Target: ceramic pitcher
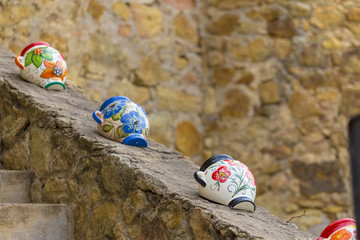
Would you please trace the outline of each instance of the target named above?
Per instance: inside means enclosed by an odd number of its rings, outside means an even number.
[[[205,161],[200,168],[200,170],[195,172],[194,175],[195,180],[199,183],[199,195],[207,199],[231,207],[229,208],[240,209],[250,211],[255,211],[255,206],[254,202],[256,194],[256,185],[254,177],[248,167],[239,161],[234,159],[228,155],[224,154],[220,154],[212,157]]]
[[[65,83],[67,71],[66,63],[64,58],[60,52],[54,48],[50,46],[50,44],[46,42],[35,42],[25,47],[21,53],[21,55],[16,57],[15,60],[16,65],[20,68],[20,75],[23,79],[27,81],[38,85],[46,89],[53,90],[65,90]]]
[[[123,96],[116,96],[111,98],[110,98],[103,103],[98,111],[93,111],[93,118],[98,124],[98,132],[104,136],[127,145],[131,145],[141,147],[147,147],[147,142],[145,138],[148,137],[149,129],[149,123],[147,115],[142,107],[132,101],[128,98]]]
[[[319,240],[356,240],[357,238],[356,226],[356,222],[354,219],[350,218],[344,218],[336,221],[332,223],[325,228],[321,234],[320,238],[317,239]]]

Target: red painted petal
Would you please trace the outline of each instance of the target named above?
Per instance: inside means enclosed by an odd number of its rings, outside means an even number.
[[[213,172],[212,177],[214,180],[218,181],[220,176],[219,175],[218,171],[214,171],[216,172]]]
[[[45,69],[41,75],[40,77],[47,79],[53,77],[54,75],[54,70],[52,69]]]
[[[55,63],[45,60],[44,59],[44,63],[45,67],[50,68],[55,68],[56,64],[55,66]]]
[[[223,177],[218,180],[222,183],[226,182],[227,178]]]

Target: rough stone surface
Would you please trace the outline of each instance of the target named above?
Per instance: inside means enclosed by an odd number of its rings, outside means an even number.
[[[176,35],[180,37],[191,41],[195,43],[198,42],[199,37],[198,36],[197,30],[192,26],[191,25],[187,19],[187,18],[182,15],[177,15],[174,19],[174,30]]]
[[[192,122],[185,121],[180,123],[177,129],[177,132],[175,145],[176,149],[180,151],[189,156],[196,154],[199,154],[201,151],[201,137],[199,133],[196,129]]]
[[[30,201],[30,194],[31,176],[31,172],[20,171],[16,171],[0,170],[0,176],[1,180],[0,185],[0,190],[2,194],[0,196],[0,203],[26,203]]]
[[[260,96],[262,103],[267,104],[273,103],[277,103],[281,101],[279,89],[278,84],[273,81],[270,81],[260,84],[259,89]]]
[[[66,205],[42,204],[20,204],[0,203],[0,219],[1,221],[0,226],[1,236],[3,240],[24,239],[32,239],[47,240],[45,239],[59,240],[68,239],[69,237],[67,230],[66,220],[67,216]],[[22,214],[26,212],[26,215]]]
[[[166,80],[168,78],[168,74],[162,69],[160,62],[152,57],[147,57],[142,60],[142,61],[139,67],[136,71],[136,77],[134,83],[138,85],[147,86],[153,86],[157,84],[162,81]]]
[[[166,0],[164,1],[174,6],[178,9],[180,10],[184,10],[195,7],[195,2],[197,1],[193,0]]]
[[[347,116],[353,116],[357,114],[360,114],[359,108],[360,106],[357,105],[357,101],[354,100],[358,99],[360,92],[360,88],[356,87],[348,87],[343,90],[341,109],[341,111]]]
[[[118,207],[114,204],[109,202],[105,202],[99,206],[94,210],[94,213],[92,219],[92,224],[94,227],[94,234],[95,238],[100,238],[105,236],[109,237],[113,237],[113,229],[115,225],[115,223]]]
[[[147,38],[152,38],[156,36],[161,32],[162,28],[162,17],[163,19],[162,12],[156,7],[151,7],[144,5],[136,3],[132,3],[131,5],[131,9],[134,15],[134,17],[137,29],[140,37]]]
[[[317,7],[313,10],[312,15],[310,19],[310,22],[317,27],[321,29],[326,29],[330,27],[334,27],[338,26],[342,23],[344,19],[344,15],[341,12],[337,6],[333,6],[329,5],[327,6],[321,7]]]
[[[313,101],[312,101],[305,95],[301,93],[297,92],[292,95],[290,100],[289,102],[289,106],[292,111],[294,116],[297,118],[302,118],[310,116],[315,116],[320,114],[321,113],[319,108],[315,105]]]
[[[222,108],[221,113],[221,115],[226,116],[241,118],[246,116],[250,108],[250,101],[249,97],[245,94],[237,90],[230,90],[226,95],[226,105]]]
[[[186,112],[200,112],[201,110],[201,100],[199,96],[181,91],[180,91],[173,89],[161,87],[158,89],[159,101],[159,108],[162,109],[174,110],[178,110]]]
[[[296,30],[291,19],[281,19],[283,20],[272,21],[268,23],[268,30],[269,34],[278,37],[286,37],[284,38],[292,37],[296,35]]]
[[[218,8],[227,10],[229,9],[245,7],[258,5],[260,2],[260,0],[245,0],[241,1],[233,0],[215,0],[211,1],[211,3],[212,5]]]
[[[249,61],[259,62],[264,60],[268,58],[271,54],[272,50],[267,46],[265,41],[264,40],[259,38],[252,41],[246,45],[244,46],[235,47],[231,47],[231,51],[238,60],[242,61],[246,61],[251,60]]]
[[[68,217],[70,224],[70,239],[147,239],[185,239],[204,239],[209,238],[232,239],[317,239],[310,234],[300,231],[290,224],[273,216],[260,206],[254,213],[232,210],[225,206],[215,204],[199,197],[197,191],[197,184],[191,175],[199,168],[179,153],[169,149],[149,139],[149,148],[138,148],[124,145],[105,138],[96,132],[96,123],[87,115],[99,107],[68,86],[65,92],[51,92],[24,81],[19,77],[16,67],[13,63],[14,56],[1,48],[0,53],[1,99],[0,104],[7,107],[1,108],[1,114],[10,114],[9,101],[19,109],[19,116],[29,119],[30,125],[26,128],[21,130],[19,134],[30,134],[30,165],[29,170],[35,173],[31,189],[32,199],[38,202],[58,202],[67,203],[71,211]],[[67,167],[52,171],[53,154],[60,149],[67,156],[72,158],[74,164],[63,163]],[[60,117],[68,120],[66,125],[58,125]],[[7,152],[13,146],[1,146]],[[64,141],[71,141],[71,146],[64,145]],[[65,158],[58,157],[57,161],[66,161]]]
[[[312,195],[319,192],[340,192],[344,190],[344,185],[343,180],[339,172],[339,168],[335,162],[328,162],[316,163],[308,164],[301,161],[294,161],[292,164],[292,170],[296,176],[298,176],[301,181],[301,191],[306,195]],[[316,189],[322,189],[320,190]]]
[[[233,32],[234,32],[238,24],[238,17],[235,15],[225,15],[215,21],[210,25],[208,29],[209,33],[219,35],[229,35]]]

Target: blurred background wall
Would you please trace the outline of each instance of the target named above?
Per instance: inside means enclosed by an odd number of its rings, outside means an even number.
[[[287,219],[301,214],[306,210],[307,216],[294,220],[301,228],[317,234],[330,222],[339,218],[353,216],[352,210],[346,130],[349,117],[360,112],[360,2],[355,0],[181,0],[104,0],[14,0],[8,1],[0,0],[0,45],[19,55],[22,49],[28,44],[35,41],[46,41],[63,53],[68,65],[68,80],[80,87],[88,98],[100,104],[108,98],[117,95],[124,95],[143,106],[149,115],[151,138],[190,157],[195,163],[200,164],[212,155],[226,153],[248,165],[254,174],[257,182],[257,203],[278,216]]]

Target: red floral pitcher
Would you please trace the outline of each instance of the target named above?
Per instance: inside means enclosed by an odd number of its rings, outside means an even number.
[[[325,228],[321,234],[320,238],[317,239],[319,240],[357,240],[356,222],[354,219],[350,218],[343,218],[345,219],[340,219],[332,223]]]

